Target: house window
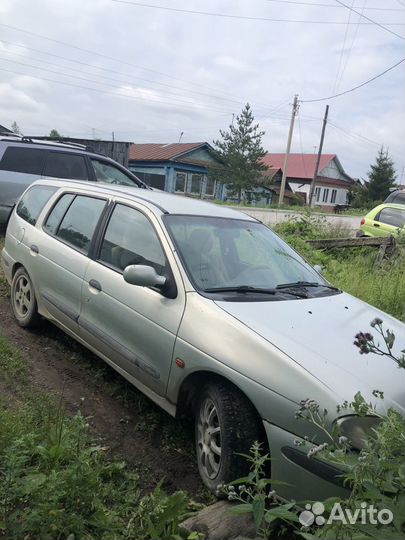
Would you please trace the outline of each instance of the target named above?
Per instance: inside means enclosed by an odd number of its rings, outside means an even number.
[[[331,203],[335,203],[336,202],[337,190],[335,189],[333,189],[331,193]]]
[[[191,180],[189,184],[189,187],[188,192],[192,194],[199,194],[201,193],[202,175],[198,174],[192,174],[191,176]]]
[[[320,189],[320,187],[316,187],[315,190],[315,198],[316,202],[319,202],[320,198],[321,187]]]
[[[329,190],[330,189],[324,189],[323,194],[322,202],[328,202]]]
[[[186,182],[186,174],[177,172],[176,175],[175,188],[175,192],[180,192],[184,193],[185,192]]]
[[[205,193],[208,196],[214,196],[215,192],[216,183],[215,180],[209,177],[207,179]]]

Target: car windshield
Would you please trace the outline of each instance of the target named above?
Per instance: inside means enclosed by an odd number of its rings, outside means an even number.
[[[253,288],[265,289],[270,293],[275,291],[288,291],[289,284],[295,291],[301,286],[328,287],[327,282],[291,248],[267,227],[260,223],[244,220],[200,216],[166,215],[164,220],[191,280],[197,289],[210,292],[220,289],[228,288],[234,291],[239,287],[241,293],[254,292]]]

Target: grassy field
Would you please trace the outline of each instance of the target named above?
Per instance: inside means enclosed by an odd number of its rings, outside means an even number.
[[[191,510],[190,502],[185,492],[177,492],[169,496],[158,487],[151,493],[142,497],[139,488],[139,476],[136,472],[127,468],[124,462],[113,460],[107,447],[102,446],[90,436],[87,419],[79,414],[69,417],[64,413],[61,401],[31,386],[29,369],[18,350],[11,345],[5,337],[0,335],[0,459],[0,537],[12,540],[57,539],[75,538],[83,540],[100,539],[136,539],[144,540],[152,538],[182,538],[178,523]]]
[[[348,236],[347,231],[341,228],[329,227],[320,219],[313,216],[303,216],[302,218],[293,220],[277,225],[274,230],[286,240],[312,264],[319,264],[323,269],[323,274],[332,284],[401,320],[405,321],[405,248],[403,244],[397,247],[395,253],[388,259],[378,262],[378,249],[372,248],[349,248],[329,250],[316,250],[308,244],[305,240],[320,238],[336,238]]]

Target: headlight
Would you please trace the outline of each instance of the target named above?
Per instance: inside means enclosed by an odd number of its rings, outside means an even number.
[[[361,416],[352,415],[337,419],[337,424],[340,429],[341,435],[347,438],[349,442],[355,449],[360,450],[364,448],[368,437],[373,435],[373,430],[378,426],[381,421],[381,419],[375,416]]]

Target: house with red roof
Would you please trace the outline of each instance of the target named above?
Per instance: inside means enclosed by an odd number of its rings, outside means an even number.
[[[313,200],[314,205],[323,207],[326,210],[331,210],[337,205],[347,205],[347,195],[350,188],[355,182],[345,171],[336,154],[322,154],[320,163]],[[290,154],[288,162],[286,185],[286,193],[289,191],[304,198],[305,202],[308,203],[310,187],[315,171],[317,154]],[[276,170],[280,172],[275,178],[274,185],[279,194],[279,189],[281,182],[281,177],[284,167],[285,157],[285,153],[267,153],[264,160],[270,170]]]
[[[209,166],[218,163],[214,150],[208,142],[197,142],[195,143],[162,143],[132,144],[129,151],[128,168],[147,184],[153,187],[173,193],[202,198],[221,198],[220,185],[207,175]]]

